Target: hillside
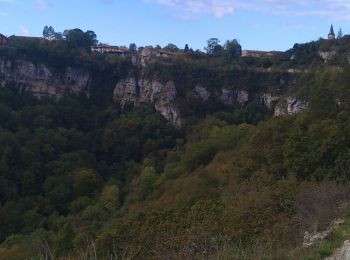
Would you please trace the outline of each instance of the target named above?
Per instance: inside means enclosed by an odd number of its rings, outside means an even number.
[[[322,40],[305,44],[297,44],[289,50],[269,58],[229,56],[229,51],[206,55],[194,52],[167,57],[145,56],[145,49],[126,56],[102,55],[61,40],[10,38],[8,46],[0,48],[0,239],[0,259],[289,259],[307,259],[309,251],[301,249],[305,233],[325,230],[333,220],[349,215],[350,109],[350,36],[331,41]]]

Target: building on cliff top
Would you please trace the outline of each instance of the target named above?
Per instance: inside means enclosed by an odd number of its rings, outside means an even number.
[[[179,56],[183,54],[182,52],[172,52],[161,49],[146,47],[141,51],[141,56],[148,57],[152,56],[155,57],[160,57],[167,58],[172,57]]]
[[[335,35],[333,27],[333,26],[332,24],[328,35],[328,40],[334,40],[335,39]]]
[[[250,50],[243,50],[242,53],[242,57],[248,57],[265,58],[270,58],[278,55],[282,53],[283,52],[277,51],[268,51]]]
[[[103,44],[101,43],[97,45],[92,47],[91,49],[94,53],[95,52],[103,54],[112,54],[120,56],[125,56],[129,54],[130,54],[130,52],[128,48],[124,48],[116,46],[112,46],[107,44]]]
[[[174,57],[183,56],[186,54],[182,52],[171,52],[164,50],[150,47],[147,47],[143,48],[140,54],[141,61],[141,65],[146,67],[146,63],[150,62],[152,59],[157,58],[170,58]]]
[[[2,34],[0,34],[0,46],[3,46],[7,44],[7,37]]]

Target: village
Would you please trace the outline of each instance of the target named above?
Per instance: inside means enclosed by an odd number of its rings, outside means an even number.
[[[131,50],[130,48],[118,46],[111,45],[104,43],[100,43],[91,47],[91,51],[98,54],[105,55],[113,55],[122,57],[133,56],[133,59],[135,59],[135,55],[137,52],[137,50]],[[146,46],[148,47],[141,48],[140,55],[143,63],[148,61],[151,57],[157,57],[166,58],[182,56],[187,55],[184,51],[179,49],[175,51],[171,51],[165,50],[159,47],[155,48],[151,46]],[[284,52],[278,51],[273,51],[251,50],[244,50],[240,53],[242,57],[267,58],[271,58],[277,56]],[[0,46],[8,46],[8,37],[0,33]],[[336,38],[332,24],[327,37],[328,40],[332,40],[336,39]],[[12,36],[19,38],[43,38],[41,37],[34,37]],[[203,55],[207,54],[198,50],[196,52]]]

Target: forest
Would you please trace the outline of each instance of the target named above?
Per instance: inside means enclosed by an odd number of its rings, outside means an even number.
[[[23,91],[14,83],[0,89],[0,259],[319,259],[333,252],[315,252],[315,258],[309,258],[310,249],[302,247],[304,231],[325,230],[334,218],[342,218],[349,215],[350,145],[350,67],[340,55],[326,65],[316,56],[319,48],[332,48],[338,51],[350,42],[346,36],[329,47],[327,41],[295,46],[284,55],[295,54],[296,59],[286,62],[282,57],[266,60],[237,58],[230,60],[221,55],[198,58],[175,59],[171,61],[175,72],[167,64],[155,62],[142,73],[158,73],[160,77],[172,77],[176,82],[193,77],[209,77],[214,70],[217,78],[213,88],[230,79],[217,73],[217,65],[222,64],[222,70],[234,78],[259,77],[259,73],[238,72],[244,68],[296,66],[309,69],[297,77],[298,89],[291,90],[309,100],[309,108],[296,115],[274,117],[255,100],[249,106],[225,108],[211,102],[204,111],[189,102],[181,103],[189,118],[181,128],[171,125],[150,104],[128,104],[122,108],[113,102],[109,84],[135,71],[127,58],[98,56],[85,49],[70,45],[64,40],[23,40],[13,38],[13,47],[0,50],[0,57],[24,58],[49,64],[59,70],[68,65],[84,66],[94,73],[90,97],[68,93],[60,99],[35,97],[31,92]],[[339,64],[343,69],[334,69],[334,64]]]

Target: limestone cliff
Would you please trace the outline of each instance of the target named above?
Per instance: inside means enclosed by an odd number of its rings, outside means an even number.
[[[164,84],[156,80],[152,80],[142,79],[137,81],[135,78],[128,78],[117,83],[113,94],[114,100],[123,106],[125,103],[130,102],[136,103],[141,102],[146,103],[150,103],[154,104],[156,110],[160,112],[167,120],[178,126],[181,126],[181,122],[180,111],[176,101],[177,93],[175,85],[173,81],[169,81]]]
[[[12,61],[10,60],[0,59],[0,82],[3,87],[13,82],[15,85],[33,93],[35,95],[39,97],[47,96],[50,97],[60,97],[67,92],[77,94],[82,92],[89,96],[90,75],[87,71],[80,69],[70,67],[66,67],[64,70],[59,72],[43,64],[35,64],[29,61],[23,60],[16,60]]]
[[[307,101],[303,100],[299,100],[295,98],[291,97],[287,97],[285,98],[281,98],[278,102],[274,110],[274,116],[291,115],[296,114],[307,108],[309,105]]]
[[[197,85],[194,89],[193,91],[194,97],[203,101],[208,101],[208,99],[209,99],[211,95],[209,91],[205,88],[200,85]]]
[[[337,54],[337,52],[335,51],[321,51],[319,52],[318,53],[318,54],[324,61],[326,63],[336,56]]]
[[[167,120],[180,127],[184,119],[181,111],[184,107],[179,107],[183,98],[179,96],[174,81],[170,80],[163,83],[155,79],[147,79],[143,78],[138,80],[134,77],[130,77],[120,80],[115,86],[113,95],[114,101],[122,106],[129,102],[136,104],[139,103],[149,103],[154,105],[155,109],[161,113]],[[210,91],[198,83],[192,88],[186,90],[194,100],[199,100],[204,107],[209,102],[216,101],[228,107],[236,104],[242,107],[246,105],[256,97],[259,93],[249,93],[245,90],[225,87],[221,89]],[[270,110],[274,116],[291,115],[298,113],[308,107],[308,102],[294,98],[281,95],[274,95],[271,93],[265,93],[260,96],[260,102]]]
[[[249,100],[249,94],[245,91],[241,90],[229,89],[225,88],[221,90],[220,100],[226,105],[232,105],[237,102],[239,104],[242,106],[246,104]]]
[[[350,242],[349,240],[345,240],[341,248],[336,249],[332,256],[324,258],[326,259],[324,260],[349,260],[350,258]]]
[[[113,96],[115,101],[122,106],[127,102],[138,103],[150,103],[170,122],[180,127],[184,119],[183,112],[194,101],[204,108],[209,104],[219,102],[228,108],[235,105],[243,107],[260,97],[261,103],[271,110],[275,116],[294,114],[299,112],[308,106],[307,102],[284,96],[267,93],[252,91],[242,85],[237,87],[233,83],[232,86],[215,87],[207,86],[205,81],[199,79],[197,85],[194,81],[192,86],[177,86],[171,79],[165,80],[160,80],[152,75],[146,79],[144,75],[139,79],[132,77],[126,77],[118,82],[115,86]],[[61,97],[66,93],[72,93],[76,94],[83,93],[89,96],[92,75],[86,70],[68,66],[58,71],[44,64],[36,64],[25,59],[9,60],[0,58],[0,83],[2,87],[9,85],[14,85],[18,87],[22,90],[29,91],[38,97],[44,97],[44,96],[57,98]],[[285,82],[280,83],[281,86],[286,85]]]

